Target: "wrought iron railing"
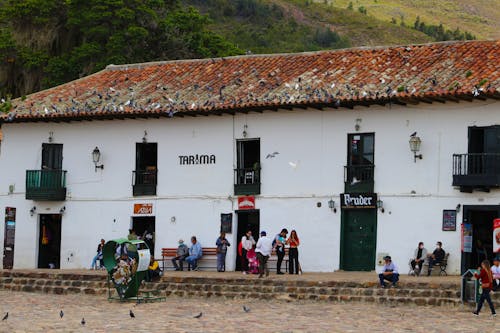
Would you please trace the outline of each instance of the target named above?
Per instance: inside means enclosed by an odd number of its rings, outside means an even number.
[[[132,179],[133,191],[133,196],[144,195],[156,195],[157,180],[157,176],[158,170],[134,170]]]
[[[260,173],[261,169],[259,168],[237,168],[239,169],[234,169],[235,173],[235,177],[234,182],[235,185],[252,184],[260,184]]]
[[[472,153],[468,154],[453,154],[453,175],[456,176],[497,175],[500,175],[500,154],[496,153]]]
[[[344,182],[353,185],[357,183],[368,182],[374,182],[374,165],[356,165],[344,166]]]

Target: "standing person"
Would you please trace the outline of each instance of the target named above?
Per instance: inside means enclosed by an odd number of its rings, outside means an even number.
[[[393,287],[396,287],[399,280],[399,275],[397,267],[392,261],[391,257],[390,256],[386,256],[382,259],[384,259],[385,264],[382,268],[378,276],[379,276],[380,286],[385,289],[387,285],[384,281],[385,280],[391,281]]]
[[[433,252],[429,259],[428,273],[427,276],[430,276],[432,272],[432,267],[437,263],[441,263],[445,256],[445,252],[442,248],[442,242],[438,241],[436,245],[436,249]]]
[[[176,253],[176,257],[175,257],[171,259],[172,263],[175,268],[176,271],[183,271],[183,263],[185,259],[189,256],[189,248],[185,245],[183,240],[179,238],[177,251]],[[179,265],[178,265],[176,261],[178,261]]]
[[[482,293],[478,303],[477,308],[473,313],[474,315],[478,316],[483,304],[485,300],[488,302],[491,312],[492,316],[496,316],[496,314],[490,295],[492,289],[493,283],[493,279],[489,261],[487,260],[483,260],[478,270],[480,270],[480,274],[475,273],[474,275],[477,280],[478,277],[481,281]]]
[[[283,261],[285,254],[285,249],[286,237],[289,231],[285,228],[283,228],[280,233],[275,236],[275,239],[273,247],[276,249],[276,253],[278,258],[277,261],[277,274],[284,274],[281,270],[282,261]]]
[[[414,256],[411,262],[412,271],[417,275],[420,275],[421,270],[423,267],[424,262],[427,257],[427,251],[424,246],[424,242],[419,242],[418,246],[414,253]]]
[[[250,230],[248,230],[245,235],[242,236],[241,243],[242,247],[241,260],[241,269],[243,273],[243,274],[247,274],[249,265],[248,266],[247,252],[251,250],[255,245],[256,243],[254,239]]]
[[[224,272],[225,270],[225,259],[227,251],[227,247],[231,246],[230,245],[229,241],[225,238],[226,233],[222,232],[221,232],[219,237],[217,238],[216,242],[217,250],[216,248],[217,256],[217,271],[220,272]]]
[[[499,289],[500,285],[500,257],[496,256],[493,260],[493,265],[491,268],[493,280],[493,290],[496,291]]]
[[[272,240],[265,235],[267,235],[265,231],[261,231],[261,236],[257,242],[255,251],[257,255],[259,262],[259,278],[263,278],[264,271],[267,277],[269,274],[269,270],[267,266],[267,262],[269,258],[273,249]]]
[[[144,240],[150,251],[152,257],[153,256],[154,258],[154,233],[149,229],[151,228],[147,228],[144,232],[142,238]]]
[[[198,270],[197,261],[201,258],[203,254],[201,245],[197,240],[195,236],[192,236],[191,239],[192,245],[189,249],[189,256],[185,259],[188,263],[189,264],[188,269],[189,271],[189,266],[194,270]]]
[[[299,274],[299,268],[298,251],[298,247],[300,243],[298,236],[295,230],[292,230],[290,236],[286,241],[286,244],[289,245],[289,261],[290,265],[289,274]]]
[[[129,229],[129,233],[127,237],[129,241],[130,240],[137,240],[138,238],[135,232],[135,230],[131,229]]]
[[[105,240],[103,239],[102,238],[100,242],[98,245],[97,249],[97,253],[94,257],[91,264],[91,269],[97,269],[96,264],[97,260],[101,261],[100,262],[100,267],[103,267],[103,261],[102,263],[103,257],[103,253],[102,253],[104,245],[105,245]]]

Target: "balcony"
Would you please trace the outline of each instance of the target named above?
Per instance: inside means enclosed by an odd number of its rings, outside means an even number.
[[[62,201],[66,200],[66,170],[26,170],[26,200],[52,201]]]
[[[374,190],[374,164],[368,165],[362,165],[344,166],[344,173],[345,193],[372,193]]]
[[[133,172],[133,177],[132,181],[133,189],[133,196],[156,195],[157,181],[157,170],[137,170]]]
[[[261,187],[260,180],[260,175],[261,169],[259,168],[255,169],[253,168],[241,168],[237,169],[234,169],[234,173],[235,177],[234,182],[234,191],[235,195],[253,195],[260,194]]]
[[[460,187],[460,192],[471,192],[475,189],[486,191],[488,192],[491,188],[495,188],[500,187],[500,154],[496,153],[473,153],[469,154],[453,154],[453,186]]]

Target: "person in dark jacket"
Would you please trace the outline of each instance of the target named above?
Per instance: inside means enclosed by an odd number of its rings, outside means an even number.
[[[216,242],[217,250],[216,248],[217,256],[217,271],[220,272],[224,272],[225,270],[225,259],[227,251],[227,247],[231,246],[230,245],[229,241],[225,238],[225,233],[221,232],[219,237],[217,238]]]
[[[433,252],[429,259],[429,263],[428,272],[427,276],[431,276],[432,270],[433,265],[437,264],[442,262],[445,256],[445,252],[442,248],[442,242],[438,241],[436,245],[436,249]]]

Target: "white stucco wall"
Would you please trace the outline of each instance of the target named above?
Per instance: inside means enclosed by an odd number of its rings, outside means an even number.
[[[245,124],[248,138],[261,138],[262,193],[256,199],[256,208],[260,210],[260,227],[273,236],[283,227],[297,230],[301,239],[300,256],[302,268],[309,271],[332,271],[339,268],[341,211],[339,205],[339,195],[344,192],[344,167],[347,157],[347,134],[355,132],[356,119],[361,119],[359,133],[375,132],[375,191],[384,202],[385,213],[377,212],[377,252],[389,252],[404,271],[418,241],[424,241],[430,251],[437,240],[442,240],[445,249],[451,253],[449,271],[458,274],[460,267],[460,234],[461,212],[457,218],[457,232],[441,232],[442,210],[469,204],[500,205],[500,191],[463,193],[452,187],[452,153],[467,153],[467,128],[474,125],[485,126],[500,124],[499,102],[477,102],[421,104],[415,106],[357,107],[353,110],[300,110],[203,117],[197,117],[58,123],[3,124],[2,129],[4,136],[0,153],[0,208],[17,207],[16,245],[14,262],[16,268],[32,268],[37,266],[38,214],[59,212],[61,207],[66,207],[62,222],[61,268],[88,267],[100,237],[110,239],[125,236],[130,226],[134,203],[153,203],[156,220],[156,251],[175,246],[178,237],[188,241],[191,235],[196,235],[203,246],[214,246],[220,223],[220,214],[232,212],[238,208],[233,193],[233,169],[236,164],[235,139],[241,139]],[[36,202],[25,200],[25,169],[40,169],[42,143],[48,142],[49,132],[53,132],[53,143],[63,143],[63,169],[67,171],[67,198],[65,202]],[[158,178],[157,197],[132,197],[132,172],[135,168],[135,142],[141,142],[146,129],[148,142],[158,142]],[[178,155],[216,154],[216,163],[207,165],[180,165]],[[421,138],[423,159],[414,163],[408,144],[409,136],[415,130]],[[228,253],[227,268],[234,269],[237,241],[235,231],[229,238],[233,245]],[[95,171],[90,152],[98,145],[105,169]],[[338,210],[335,214],[328,208],[327,201],[332,198],[336,201]],[[33,218],[28,212],[32,206],[38,207]],[[266,154],[279,151],[275,158],[266,159]],[[13,194],[8,193],[9,185],[16,186]],[[237,227],[236,213],[233,219],[233,232]]]

